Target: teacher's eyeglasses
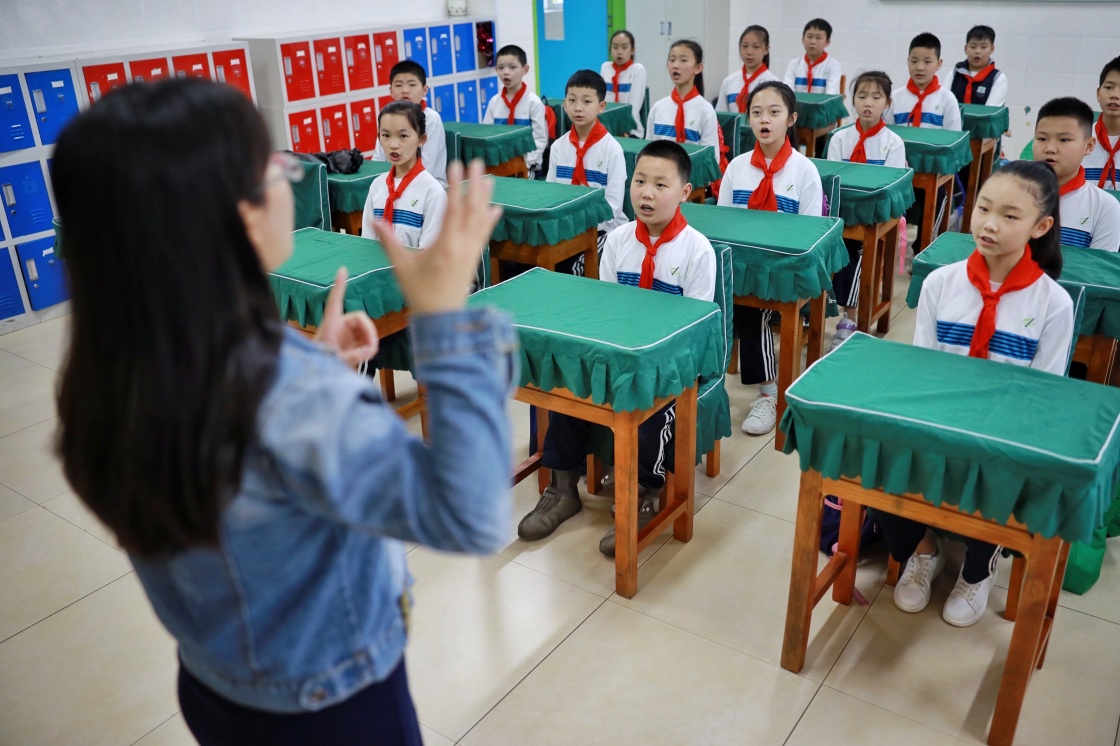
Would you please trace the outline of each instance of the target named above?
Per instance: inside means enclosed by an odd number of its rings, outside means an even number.
[[[283,152],[275,152],[270,155],[268,163],[278,166],[280,173],[275,176],[267,178],[261,183],[261,190],[264,191],[274,184],[282,180],[286,180],[291,183],[298,183],[303,179],[305,172],[303,162],[291,154]]]

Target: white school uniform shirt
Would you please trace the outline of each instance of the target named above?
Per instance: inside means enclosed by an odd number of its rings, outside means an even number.
[[[447,156],[445,131],[441,116],[431,107],[424,108],[425,116],[425,127],[427,139],[425,143],[421,148],[421,157],[425,170],[433,176],[442,187],[447,188],[446,170],[447,166]],[[374,161],[388,161],[383,151],[379,138],[372,157]]]
[[[618,103],[627,103],[631,105],[635,127],[630,131],[633,136],[641,139],[644,135],[644,127],[641,117],[641,109],[644,102],[647,85],[647,72],[642,63],[634,62],[630,67],[620,73],[619,80]],[[601,67],[600,74],[607,84],[607,93],[606,102],[616,102],[612,86],[613,84],[614,69],[612,61],[608,60]]]
[[[715,252],[709,240],[689,225],[671,241],[658,247],[654,268],[652,290],[708,301],[714,301],[716,268]],[[599,266],[599,280],[638,287],[646,248],[636,237],[637,221],[618,227],[607,236]],[[657,237],[651,236],[651,243],[655,242]]]
[[[865,150],[868,164],[900,168],[907,168],[905,145],[902,138],[885,126],[881,131],[865,141]],[[835,131],[829,143],[826,159],[836,161],[849,161],[852,153],[859,140],[859,133],[855,125]]]
[[[1087,184],[1060,198],[1061,245],[1099,249],[1116,252],[1120,249],[1120,203],[1114,197],[1087,180]]]
[[[516,106],[514,114],[514,125],[531,126],[536,147],[533,151],[525,155],[526,164],[532,170],[538,169],[542,163],[544,150],[548,142],[548,131],[544,111],[544,104],[536,94],[527,90]],[[500,92],[490,99],[483,121],[486,124],[508,124],[509,109]]]
[[[823,216],[823,190],[819,172],[808,158],[794,150],[784,166],[773,178],[778,211],[783,213],[817,216]],[[751,164],[752,151],[733,158],[724,174],[717,205],[747,208],[750,196],[762,180],[764,172]]]
[[[938,90],[928,95],[923,102],[920,128],[962,131],[962,117],[959,103],[948,86],[943,85]],[[910,114],[917,103],[917,96],[904,85],[891,92],[892,102],[884,116],[888,124],[907,125]]]
[[[975,86],[989,86],[990,90],[984,104],[988,106],[1005,106],[1008,93],[1008,78],[1001,70],[996,69],[991,77],[982,83],[974,84],[974,96],[975,94]],[[972,77],[966,60],[961,64],[957,65],[954,69],[954,75],[959,72],[963,76]]]
[[[743,87],[743,78],[742,65],[725,78],[721,86],[715,107],[717,112],[738,112],[737,98]],[[772,81],[779,81],[779,79],[771,70],[767,69],[751,82],[748,88],[748,95],[754,91],[761,83]]]
[[[701,95],[684,102],[686,142],[693,144],[710,145],[718,150],[719,146],[718,120],[714,109],[710,103]],[[654,140],[676,140],[676,125],[677,105],[670,96],[661,99],[652,105],[648,117],[646,129],[647,139]]]
[[[1074,305],[1069,293],[1046,274],[1027,287],[1004,295],[999,301],[996,313],[996,330],[989,343],[989,359],[1042,370],[1059,375],[1065,374],[1074,341]],[[969,280],[967,274],[967,260],[936,269],[929,275],[922,286],[917,312],[914,345],[967,356],[976,324],[983,306],[982,296]],[[991,283],[992,290],[998,289],[1000,283]]]
[[[584,167],[589,187],[605,189],[607,201],[613,211],[613,217],[600,223],[597,229],[608,233],[616,228],[629,222],[623,210],[624,195],[627,183],[627,171],[624,153],[616,139],[610,133],[590,147],[584,157]],[[576,162],[576,149],[566,133],[555,140],[550,149],[550,161],[546,181],[570,184]]]
[[[1082,164],[1085,169],[1086,180],[1093,184],[1097,184],[1108,161],[1108,153],[1097,140],[1092,151],[1083,160]],[[1120,189],[1120,151],[1113,158],[1116,167],[1117,181],[1110,180],[1105,183],[1104,189],[1115,190]],[[1115,146],[1120,136],[1109,136],[1110,145]],[[1094,137],[1096,137],[1095,124],[1094,125]]]
[[[393,218],[393,231],[404,246],[427,248],[439,232],[446,208],[447,198],[445,190],[425,168],[394,203]],[[385,202],[388,196],[387,174],[382,174],[373,181],[364,207],[361,237],[377,239],[374,222],[382,220]]]
[[[784,82],[796,92],[804,92],[836,94],[840,94],[841,65],[830,53],[825,60],[814,65],[812,92],[808,88],[808,64],[805,60],[805,54],[790,61],[785,74]]]

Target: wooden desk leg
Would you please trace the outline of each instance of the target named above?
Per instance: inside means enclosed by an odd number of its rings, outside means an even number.
[[[714,442],[712,450],[705,455],[706,469],[705,474],[710,478],[714,478],[719,475],[721,467],[720,461],[721,451],[720,440],[718,439]]]
[[[638,445],[637,432],[638,422],[633,412],[616,412],[614,420],[615,488],[615,508],[616,550],[615,555],[616,593],[626,598],[632,598],[637,590],[637,499]]]
[[[598,279],[599,275],[598,264],[598,242],[597,229],[592,229],[588,231],[589,237],[589,246],[583,253],[585,259],[584,264],[584,276],[593,279]]]
[[[891,230],[884,236],[882,250],[877,253],[881,264],[876,275],[880,277],[880,301],[886,304],[884,310],[877,323],[877,331],[884,334],[890,331],[891,317],[891,307],[895,277],[894,269],[897,259],[900,225],[900,221],[895,220]]]
[[[800,483],[792,562],[791,577],[781,659],[781,667],[797,674],[804,666],[813,607],[822,509],[821,474],[814,469],[802,473]]]
[[[1066,569],[1070,550],[1070,544],[1063,541],[1059,552],[1057,564],[1055,568],[1051,591],[1047,606],[1045,626],[1040,642],[1040,651],[1038,652],[1036,668],[1041,669],[1043,665],[1048,646],[1049,636],[1055,616]]]
[[[394,371],[389,368],[383,368],[378,371],[384,401],[389,402],[395,401],[396,397],[395,388],[395,382]]]
[[[862,247],[862,257],[860,269],[859,284],[859,297],[856,322],[858,331],[869,333],[878,295],[876,291],[877,264],[880,260],[878,248],[879,243],[876,239],[876,226],[865,225],[860,227],[862,231],[861,241]]]
[[[674,470],[676,496],[683,497],[686,507],[682,515],[675,520],[673,526],[673,536],[677,541],[688,542],[692,538],[695,507],[695,478],[694,474],[697,436],[697,387],[695,383],[677,396],[676,403],[674,443]]]
[[[968,168],[967,181],[965,185],[966,190],[963,215],[960,230],[964,233],[970,232],[971,213],[976,200],[979,187],[982,182],[981,175],[983,171],[982,160],[984,141],[980,139],[970,139],[970,146],[973,158]]]
[[[799,367],[802,344],[802,322],[797,302],[779,304],[781,319],[780,346],[777,382],[778,395],[776,418],[780,422],[786,407],[785,391],[795,378]],[[784,435],[778,428],[775,438],[775,445],[780,450],[784,444]]]
[[[953,210],[953,204],[954,180],[950,177],[943,185],[946,190],[946,198],[945,209],[940,224],[940,228],[938,235],[942,234],[948,231],[950,220],[950,216]]]
[[[860,546],[861,521],[862,507],[850,500],[845,499],[841,511],[841,519],[838,542],[837,553],[843,553],[844,557],[843,563],[833,582],[832,595],[834,602],[850,606],[853,596]]]
[[[495,285],[501,282],[500,271],[500,260],[492,257],[490,260],[491,285]]]
[[[1117,341],[1100,335],[1093,335],[1092,344],[1086,379],[1089,381],[1107,385],[1111,377],[1117,350]]]
[[[930,185],[926,185],[923,191],[923,218],[918,238],[918,242],[915,248],[915,254],[927,247],[932,242],[933,228],[933,222],[936,216],[937,193],[938,189],[935,177]]]
[[[602,461],[598,456],[592,455],[588,455],[586,463],[586,486],[588,494],[598,494],[601,489],[604,472],[604,466]]]
[[[1009,621],[1015,621],[1026,567],[1026,559],[1017,555],[1012,558],[1012,567],[1008,587],[1008,591],[1004,615],[1005,619]]]
[[[537,452],[543,454],[545,438],[549,424],[549,411],[539,406],[536,407],[537,425]],[[538,485],[538,493],[542,494],[549,484],[551,479],[551,469],[542,465],[537,469]]]
[[[811,365],[822,357],[824,352],[824,329],[827,301],[827,293],[822,293],[819,297],[810,301],[810,307],[808,337],[806,356],[806,367]],[[801,374],[799,355],[795,360],[795,378]]]

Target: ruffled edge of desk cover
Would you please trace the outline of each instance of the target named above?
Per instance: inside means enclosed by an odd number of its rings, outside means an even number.
[[[964,130],[970,133],[973,139],[991,139],[998,138],[1010,128],[1010,115],[1008,107],[984,107],[992,110],[982,114],[971,112],[962,105],[962,125]]]
[[[399,311],[405,307],[404,299],[391,269],[372,272],[349,280],[344,305],[347,312],[361,310],[375,319],[394,311]],[[268,279],[277,302],[281,319],[288,321],[295,321],[302,326],[320,325],[329,289],[305,284],[269,273]],[[387,294],[385,288],[391,288]]]
[[[902,216],[915,200],[913,188],[913,174],[911,169],[911,178],[901,180],[887,188],[870,193],[845,191],[843,177],[841,179],[840,214],[846,225],[876,225]],[[864,196],[857,199],[851,199],[853,192]]]
[[[529,212],[518,214],[519,208],[503,206],[504,211],[492,234],[492,240],[504,241],[508,240],[516,243],[537,246],[553,245],[575,237],[611,218],[613,214],[602,189],[593,189],[559,210],[555,209],[543,213]]]
[[[480,157],[487,166],[497,166],[514,158],[532,152],[536,147],[531,127],[520,125],[513,130],[500,132],[485,138],[462,134],[461,145],[463,160],[467,162]]]
[[[775,254],[767,253],[768,262],[751,264],[747,260],[747,255],[754,247],[742,244],[733,245],[733,260],[736,296],[752,296],[765,300],[777,302],[788,302],[819,297],[823,292],[832,290],[832,275],[847,265],[849,258],[843,239],[843,222],[838,220],[832,229],[820,238],[828,244],[816,252],[810,252],[794,255],[780,255],[780,259],[774,260]]]
[[[811,103],[798,100],[798,117],[797,126],[806,128],[815,129],[823,128],[845,118],[849,115],[843,96],[836,95],[824,101]]]

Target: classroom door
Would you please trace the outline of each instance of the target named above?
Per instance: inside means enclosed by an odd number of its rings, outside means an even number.
[[[536,24],[537,69],[538,95],[551,98],[563,98],[566,81],[577,69],[599,70],[608,53],[607,22],[607,0],[535,0],[534,8]]]

